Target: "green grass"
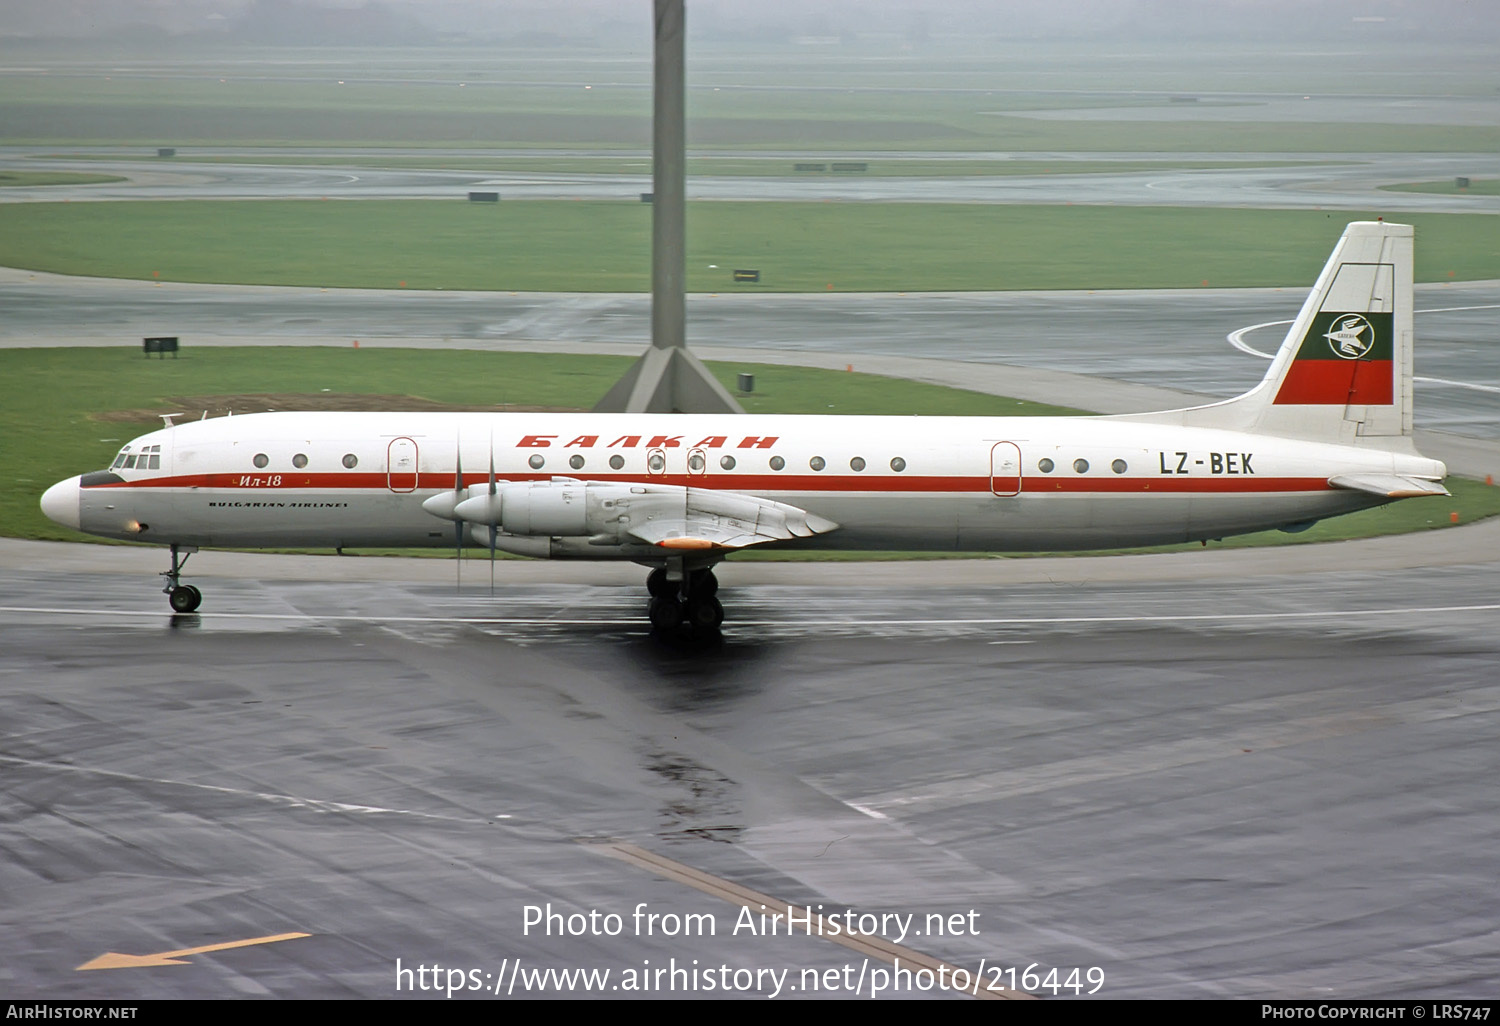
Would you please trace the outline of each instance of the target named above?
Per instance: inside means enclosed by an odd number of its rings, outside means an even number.
[[[628,368],[629,358],[541,354],[302,347],[188,348],[176,359],[145,359],[136,348],[0,349],[0,436],[7,439],[0,477],[0,535],[80,541],[84,536],[53,524],[41,515],[37,500],[48,485],[67,476],[107,466],[125,440],[162,425],[153,411],[172,409],[167,397],[266,394],[325,394],[404,395],[476,410],[503,410],[508,403],[582,410],[591,407]],[[741,401],[748,412],[802,414],[1068,415],[1080,411],[867,374],[750,364],[712,365],[717,377],[733,391],[737,373],[754,373],[757,389]],[[132,420],[103,419],[113,411],[145,411]]]
[[[1453,195],[1490,196],[1500,195],[1500,179],[1491,179],[1471,180],[1470,185],[1466,187],[1459,187],[1454,178],[1440,181],[1396,184],[1381,187],[1384,191]]]
[[[689,205],[687,287],[691,291],[898,291],[1289,286],[1311,283],[1347,221],[1384,217],[1417,225],[1417,279],[1424,282],[1500,278],[1500,235],[1494,218],[1460,214],[1075,206],[702,202]],[[0,265],[69,274],[186,281],[342,287],[552,291],[649,291],[650,206],[636,202],[504,201],[494,205],[452,201],[204,201],[0,205]],[[761,270],[759,285],[734,285],[730,279],[735,267]]]
[[[195,69],[164,77],[49,74],[0,76],[0,142],[39,145],[369,145],[532,148],[645,149],[650,139],[649,62],[640,60],[609,69],[593,88],[549,81],[560,74],[576,83],[601,78],[596,67],[518,69],[511,81],[461,81],[451,70],[431,82],[352,64],[304,71],[306,80],[276,80],[274,68]],[[995,59],[976,66],[968,80],[984,88],[952,91],[929,86],[955,82],[942,67],[893,68],[846,66],[818,71],[750,63],[737,73],[694,69],[688,97],[688,140],[693,149],[815,149],[821,151],[913,150],[1129,152],[1492,152],[1500,148],[1500,126],[1337,124],[1213,121],[1213,104],[1194,105],[1192,121],[1049,120],[1018,115],[1058,106],[1167,106],[1166,96],[1123,95],[1119,90],[1245,88],[1209,66],[1199,71],[1200,86],[1166,84],[1144,66],[1131,70],[1112,59],[1103,75],[1085,68],[1065,78],[1068,89],[1113,91],[1113,95],[1058,97],[1058,72],[1034,68],[1018,79]],[[1293,88],[1284,79],[1269,88],[1281,93]],[[1337,89],[1359,92],[1346,76]],[[1468,81],[1481,94],[1488,83]]]
[[[123,176],[62,171],[8,172],[0,171],[0,187],[98,184],[125,181]]]

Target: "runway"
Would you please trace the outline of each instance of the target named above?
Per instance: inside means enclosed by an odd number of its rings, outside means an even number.
[[[873,567],[730,565],[721,574],[731,617],[720,645],[679,647],[645,635],[641,583],[616,568],[502,564],[493,600],[480,562],[459,593],[434,561],[325,560],[205,553],[214,615],[169,616],[146,571],[154,552],[109,549],[108,569],[79,570],[74,546],[53,546],[64,568],[49,574],[32,543],[0,543],[0,722],[5,722],[0,980],[9,994],[40,997],[432,996],[396,969],[439,966],[458,997],[526,993],[586,993],[527,975],[535,970],[591,969],[606,994],[649,966],[680,968],[653,995],[866,996],[891,965],[817,935],[749,933],[734,901],[600,852],[621,843],[799,908],[911,919],[901,950],[1004,985],[1006,968],[1075,982],[1103,997],[1488,997],[1498,973],[1490,857],[1496,845],[1497,603],[1456,600],[1491,594],[1494,557],[1430,554],[1428,569],[1380,567],[1421,560],[1383,539],[1278,569],[1248,553],[1206,552],[1212,573],[1184,558],[1012,560]],[[308,936],[185,957],[189,966],[77,971],[105,951],[140,955],[292,933]],[[561,916],[618,914],[622,932],[540,933],[526,918],[549,906]],[[701,917],[694,936],[639,933],[631,913]],[[1492,526],[1471,534],[1469,553],[1500,551]],[[378,561],[381,588],[342,579]],[[704,990],[709,966],[731,986]]]
[[[1299,153],[1233,155],[1249,164],[1303,161],[1305,166],[1284,166],[1066,174],[1069,163],[1117,159],[1134,164],[1149,158],[1178,163],[1226,161],[1221,153],[1128,154],[1039,152],[1022,156],[1055,165],[1053,174],[1026,176],[881,177],[880,161],[901,162],[914,154],[868,154],[876,172],[866,175],[763,177],[692,175],[686,183],[689,200],[1091,204],[1167,206],[1242,206],[1299,209],[1500,213],[1500,197],[1385,191],[1386,184],[1500,176],[1500,158],[1492,153],[1395,154]],[[125,176],[129,181],[82,186],[9,187],[0,191],[0,202],[210,199],[464,199],[469,190],[499,191],[503,199],[616,199],[634,201],[652,189],[648,154],[610,151],[610,157],[643,160],[642,174],[541,173],[386,169],[356,165],[337,167],[194,163],[191,156],[244,156],[252,162],[256,151],[219,147],[196,148],[168,161],[68,159],[51,148],[0,146],[0,170],[64,170]],[[295,148],[274,153],[320,158],[369,155],[362,150]],[[922,159],[1010,159],[1010,153],[922,153]],[[113,153],[138,157],[140,149],[84,147],[68,151],[106,158]],[[537,151],[464,151],[471,158],[532,155]],[[788,166],[808,159],[806,153],[788,153],[780,156]]]

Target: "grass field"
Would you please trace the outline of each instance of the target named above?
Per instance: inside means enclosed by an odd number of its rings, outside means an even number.
[[[359,395],[401,396],[476,410],[504,410],[508,404],[586,410],[624,371],[630,360],[622,358],[474,352],[311,348],[208,348],[188,351],[176,360],[145,359],[133,348],[0,350],[0,435],[8,439],[7,459],[0,477],[0,532],[7,536],[76,541],[86,537],[47,521],[37,505],[41,492],[55,480],[105,466],[125,440],[160,426],[157,411],[185,410],[214,396],[280,395],[278,409],[305,408]],[[822,414],[1067,415],[1080,412],[1006,398],[862,374],[775,366],[713,365],[714,373],[730,388],[739,372],[756,374],[756,391],[741,400],[749,412]],[[1298,535],[1273,532],[1226,541],[1230,545],[1296,543],[1447,527],[1455,510],[1463,523],[1500,513],[1500,489],[1460,480],[1449,481],[1455,497],[1412,500],[1326,522]],[[244,399],[229,404],[241,414],[264,408]],[[848,553],[826,558],[864,558]],[[790,553],[784,558],[819,558]]]
[[[1417,225],[1417,279],[1423,282],[1500,278],[1500,233],[1493,218],[1456,214],[1073,206],[702,202],[689,205],[687,288],[691,291],[908,291],[1303,286],[1313,280],[1347,221],[1383,217]],[[319,201],[51,203],[0,205],[0,265],[79,275],[188,281],[339,287],[552,291],[649,291],[650,206],[631,202],[529,201],[471,204],[464,201],[366,201]],[[733,285],[734,268],[760,269],[759,285]]]
[[[1455,179],[1448,179],[1443,181],[1395,184],[1381,187],[1385,190],[1396,192],[1408,192],[1447,195],[1500,196],[1500,179],[1471,180],[1469,185],[1465,187],[1458,186]]]
[[[212,63],[155,78],[138,72],[117,76],[55,74],[0,76],[0,141],[38,145],[128,144],[148,146],[317,144],[527,148],[564,147],[644,149],[650,142],[649,63],[643,59],[603,68],[596,63],[533,66],[504,57],[504,82],[479,70],[461,80],[454,68],[425,80],[414,67],[380,69],[378,56],[369,64],[333,60],[321,67],[248,69],[239,61],[214,71]],[[1058,71],[1030,63],[1018,76],[996,55],[956,78],[947,67],[836,62],[820,71],[795,64],[753,64],[728,72],[709,67],[689,77],[688,138],[691,148],[780,149],[812,147],[831,152],[876,150],[1332,153],[1445,151],[1490,152],[1500,148],[1500,125],[1215,122],[1211,102],[1191,110],[1197,121],[1048,120],[1024,115],[1056,107],[1168,106],[1172,99],[1136,90],[1245,88],[1261,78],[1278,94],[1298,87],[1264,69],[1238,79],[1207,62],[1166,79],[1144,58],[1133,67],[1112,59],[1102,75],[1083,57],[1067,73],[1068,90],[1101,90],[1096,96],[1057,96]],[[1477,64],[1457,87],[1481,95],[1496,76]],[[1341,92],[1358,92],[1357,79],[1382,83],[1357,61],[1336,87]],[[1338,62],[1320,54],[1316,79]],[[1411,83],[1443,77],[1438,66]]]

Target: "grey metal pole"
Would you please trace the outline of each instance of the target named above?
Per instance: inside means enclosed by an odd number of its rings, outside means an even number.
[[[685,346],[685,91],[684,0],[655,0],[653,171],[652,345],[659,349]]]
[[[652,307],[651,346],[595,406],[594,412],[742,413],[739,404],[687,347],[685,319],[685,29],[684,0],[655,0],[653,135],[652,264]]]

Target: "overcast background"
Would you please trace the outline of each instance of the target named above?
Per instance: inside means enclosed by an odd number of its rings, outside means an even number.
[[[792,46],[904,51],[969,47],[986,42],[1092,40],[1143,43],[1204,41],[1326,47],[1340,40],[1359,46],[1424,42],[1487,46],[1500,41],[1500,5],[1492,0],[973,0],[945,0],[920,4],[899,0],[687,0],[689,33],[697,42],[759,47]],[[155,41],[237,43],[252,45],[511,45],[532,47],[649,46],[650,0],[46,0],[0,0],[0,46],[91,39],[126,45]]]

